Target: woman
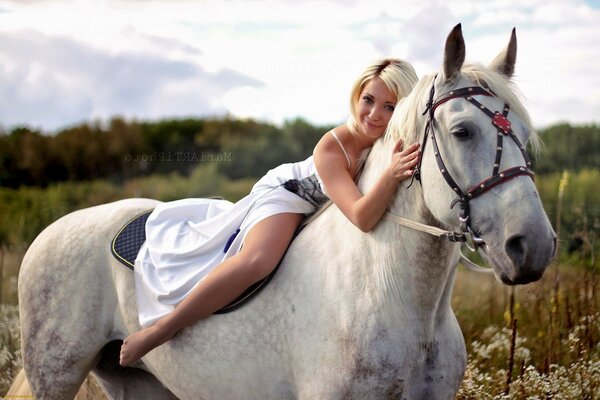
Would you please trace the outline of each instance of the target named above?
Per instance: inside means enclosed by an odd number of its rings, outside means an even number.
[[[130,365],[154,348],[167,341],[183,328],[210,315],[233,301],[249,286],[270,274],[280,261],[304,216],[314,211],[328,197],[355,226],[368,233],[382,217],[401,181],[411,176],[420,156],[417,143],[404,148],[400,141],[395,145],[391,163],[371,190],[362,195],[355,183],[365,157],[375,141],[384,134],[398,100],[407,96],[418,79],[413,67],[406,62],[395,59],[384,59],[369,66],[356,81],[351,92],[351,115],[347,123],[326,133],[315,147],[313,155],[303,162],[282,165],[268,172],[253,188],[249,195],[235,204],[205,199],[163,203],[155,209],[146,224],[147,240],[136,261],[136,286],[141,323],[145,328],[125,339],[121,351],[120,365]],[[202,214],[201,221],[192,220]],[[237,230],[229,237],[234,226]]]

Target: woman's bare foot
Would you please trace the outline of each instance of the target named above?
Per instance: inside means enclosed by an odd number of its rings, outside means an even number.
[[[141,358],[147,353],[170,339],[174,334],[170,332],[166,332],[156,325],[154,325],[143,329],[129,336],[124,341],[120,353],[120,366],[129,366]]]

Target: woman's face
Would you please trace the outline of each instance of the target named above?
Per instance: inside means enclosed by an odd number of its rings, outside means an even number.
[[[375,139],[381,136],[385,131],[392,115],[397,101],[396,97],[388,88],[381,78],[375,77],[368,82],[364,87],[359,97],[356,109],[361,132],[367,136]]]

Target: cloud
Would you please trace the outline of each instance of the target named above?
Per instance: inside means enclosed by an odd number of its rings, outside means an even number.
[[[479,12],[476,15],[477,33],[467,40],[467,55],[476,54],[477,58],[487,63],[507,44],[511,27],[516,25],[517,30],[518,50],[515,80],[526,97],[526,102],[535,125],[541,127],[561,121],[580,123],[600,122],[600,117],[596,110],[600,109],[600,76],[597,71],[600,66],[600,42],[596,39],[600,34],[600,27],[597,23],[600,18],[600,10],[591,8],[582,1],[572,0],[560,0],[552,2],[536,0],[519,5],[489,10],[498,17]],[[472,30],[467,26],[466,31]]]
[[[407,43],[409,43],[407,51],[407,58],[412,61],[425,63],[433,66],[437,68],[441,64],[445,40],[447,35],[451,29],[458,21],[452,16],[451,11],[446,4],[432,3],[426,5],[407,21],[400,32],[400,37],[406,38]]]
[[[125,53],[113,55],[67,38],[48,37],[34,32],[22,32],[18,34],[0,34],[0,68],[4,77],[0,83],[0,98],[7,99],[0,104],[0,119],[3,124],[12,125],[25,123],[52,129],[66,124],[99,117],[106,118],[116,114],[134,117],[155,117],[159,115],[192,115],[221,114],[227,111],[217,100],[230,90],[238,86],[260,87],[263,83],[232,70],[219,70],[209,73],[199,65],[184,61],[174,61],[140,53]]]
[[[357,0],[303,1],[179,0],[166,1],[112,0],[101,2],[89,0],[23,1],[0,0],[0,85],[0,97],[11,100],[0,103],[0,124],[27,123],[52,128],[82,120],[119,114],[153,119],[172,116],[217,114],[226,112],[278,122],[300,115],[315,123],[340,122],[347,114],[347,94],[354,79],[370,61],[387,55],[411,60],[420,75],[440,69],[446,35],[455,24],[462,21],[468,60],[488,62],[506,45],[512,27],[516,25],[519,44],[516,79],[525,94],[534,121],[542,126],[563,119],[579,122],[600,121],[595,110],[600,109],[600,40],[600,10],[584,0],[501,0],[490,2],[459,0],[448,2],[437,0]]]

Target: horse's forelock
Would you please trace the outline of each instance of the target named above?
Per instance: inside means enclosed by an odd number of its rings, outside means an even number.
[[[521,120],[525,127],[530,133],[529,143],[535,151],[539,150],[541,144],[539,137],[532,124],[531,119],[527,110],[524,106],[522,100],[523,97],[516,85],[508,78],[497,72],[478,64],[465,64],[462,69],[462,74],[468,78],[475,81],[481,86],[484,82],[496,95],[496,96],[510,106],[510,112],[515,113]]]

